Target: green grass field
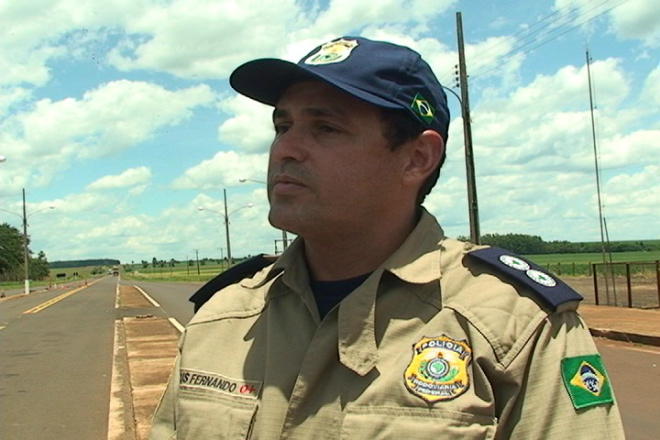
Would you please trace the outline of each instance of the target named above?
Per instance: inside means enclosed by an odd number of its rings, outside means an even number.
[[[580,264],[603,263],[603,257],[601,253],[578,253],[576,254],[558,254],[536,255],[526,255],[524,256],[539,265],[554,264],[560,263],[563,264]],[[613,262],[650,262],[660,260],[660,251],[650,251],[648,252],[623,252],[611,254]],[[606,255],[607,260],[609,263],[609,255]]]
[[[190,266],[184,262],[176,263],[174,267],[167,266],[154,268],[150,265],[145,269],[141,264],[129,265],[122,265],[120,268],[122,279],[176,282],[206,282],[227,268],[226,262],[222,264],[208,261],[203,265],[199,265],[199,272],[196,264]],[[601,253],[589,253],[587,254],[565,254],[525,255],[526,258],[556,274],[568,276],[582,276],[591,275],[591,264],[604,262]],[[79,279],[90,279],[100,275],[91,274],[99,266],[90,266],[88,267],[64,268],[51,269],[51,280],[31,281],[32,286],[46,285],[66,282]],[[660,251],[650,251],[648,252],[623,252],[611,254],[613,262],[652,262],[660,260]],[[8,283],[0,283],[0,288],[9,290],[23,288],[23,281]],[[654,265],[650,264],[642,266],[636,265],[634,270],[655,273]],[[104,267],[101,276],[107,274],[111,267]],[[65,274],[64,277],[57,278],[57,274]],[[619,270],[625,270],[622,266]],[[241,261],[237,259],[236,264]],[[74,276],[77,272],[78,276]]]
[[[127,279],[157,281],[205,282],[227,269],[227,263],[223,262],[222,264],[206,262],[206,264],[199,266],[199,271],[196,264],[189,266],[183,261],[172,266],[158,267],[155,268],[150,265],[146,268],[138,264],[126,267],[122,271],[122,278]],[[238,264],[242,260],[238,260],[233,263]]]
[[[558,254],[536,255],[525,255],[526,258],[537,264],[558,275],[577,276],[592,274],[591,264],[603,264],[603,255],[600,253],[579,253],[577,254]],[[660,260],[660,251],[649,251],[647,252],[620,252],[611,254],[611,261],[614,263],[631,263],[632,272],[637,273],[646,273],[651,274],[655,273],[655,265],[651,263]],[[615,265],[615,273],[620,274],[625,273],[625,265]],[[610,256],[606,253],[606,262],[610,263]],[[650,264],[634,264],[632,263],[648,263]]]

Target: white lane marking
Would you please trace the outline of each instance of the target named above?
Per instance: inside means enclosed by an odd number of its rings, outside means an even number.
[[[168,319],[173,326],[180,332],[178,333],[183,333],[184,329],[184,326],[178,322],[175,318],[170,317]]]
[[[160,304],[156,301],[142,289],[138,286],[133,286],[139,291],[140,291],[142,295],[156,307],[161,308]],[[170,317],[168,319],[173,326],[180,332],[178,333],[183,333],[185,327],[174,318]]]
[[[159,303],[157,302],[151,297],[142,289],[138,286],[133,286],[142,293],[145,298],[149,301],[156,307],[161,307]]]
[[[125,386],[125,378],[122,373],[122,368],[120,364],[122,357],[126,355],[119,351],[124,350],[126,346],[121,345],[120,328],[123,322],[119,319],[115,320],[114,329],[113,359],[110,396],[108,424],[108,440],[118,440],[122,438],[124,433],[128,432],[129,427],[126,424],[126,419],[124,414],[126,410],[122,396],[122,391]]]

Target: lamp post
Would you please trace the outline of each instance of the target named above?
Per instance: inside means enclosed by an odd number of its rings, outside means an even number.
[[[25,189],[23,187],[22,194],[23,203],[22,208],[22,215],[2,209],[0,211],[6,212],[20,217],[22,221],[23,229],[24,272],[24,291],[26,295],[30,293],[29,266],[29,256],[27,227],[28,225],[27,220],[33,215],[39,212],[49,209],[55,209],[55,206],[49,206],[35,211],[28,215],[26,207]]]
[[[233,264],[232,260],[230,240],[229,225],[229,217],[236,212],[242,209],[248,208],[252,208],[254,205],[251,203],[236,209],[234,211],[228,212],[227,208],[227,204],[226,189],[223,189],[224,203],[224,213],[211,209],[201,206],[197,209],[200,211],[208,211],[216,213],[222,215],[224,218],[226,237],[227,254],[228,264],[230,268]]]
[[[248,182],[252,182],[262,184],[267,186],[267,182],[262,181],[258,180],[243,178],[239,178],[239,182],[243,183]],[[283,250],[286,250],[288,246],[288,241],[287,232],[284,230],[282,230],[282,234]]]

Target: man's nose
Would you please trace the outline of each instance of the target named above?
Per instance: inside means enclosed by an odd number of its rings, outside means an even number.
[[[292,126],[285,132],[278,135],[273,142],[271,146],[271,159],[276,161],[289,160],[293,160],[301,162],[305,160],[308,154],[309,138],[305,131],[300,128]]]

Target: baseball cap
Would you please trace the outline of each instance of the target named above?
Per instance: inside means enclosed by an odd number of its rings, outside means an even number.
[[[407,111],[424,126],[436,131],[446,140],[450,116],[445,92],[430,67],[417,52],[407,47],[381,41],[375,41],[360,37],[345,36],[320,45],[306,55],[297,63],[271,58],[252,60],[236,68],[230,77],[230,85],[238,92],[257,101],[274,106],[288,87],[298,81],[312,79],[322,80],[359,99],[380,107]]]

